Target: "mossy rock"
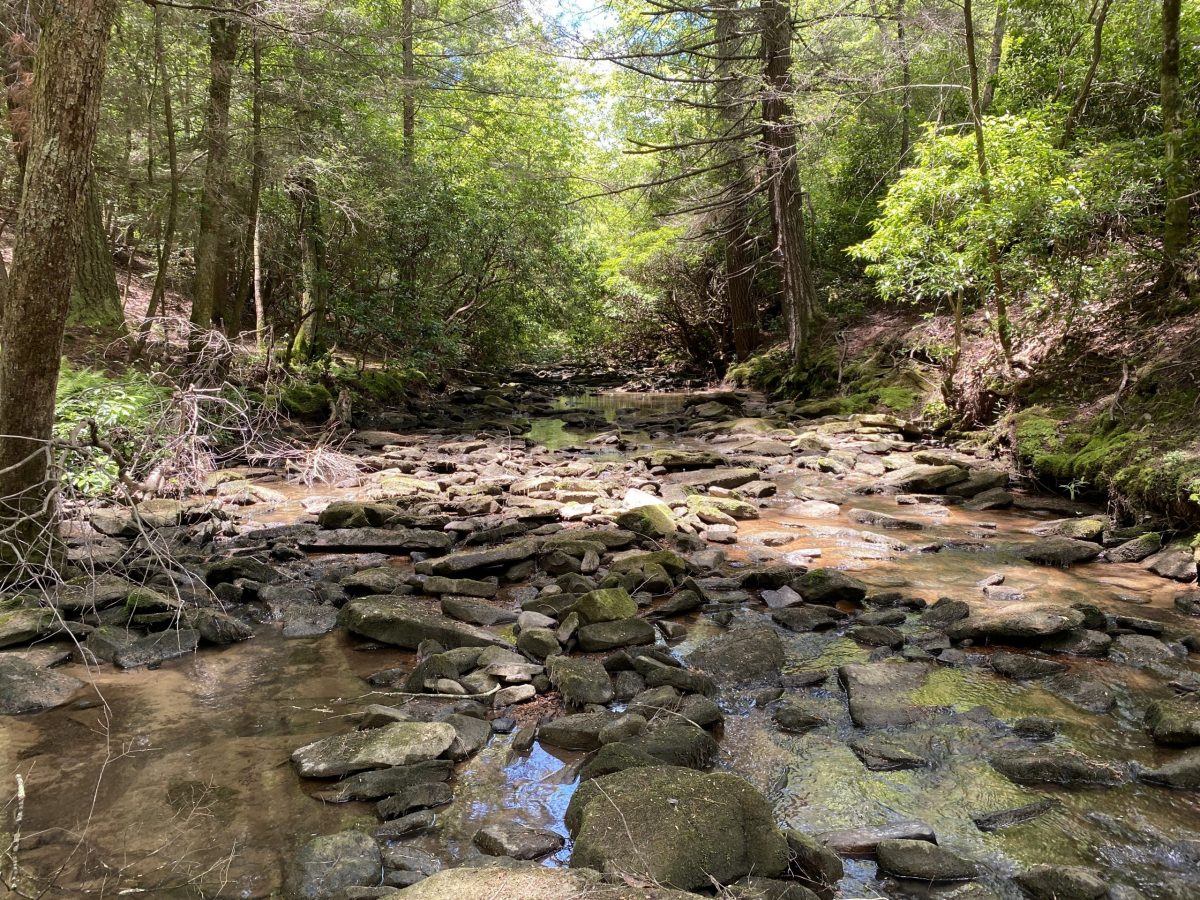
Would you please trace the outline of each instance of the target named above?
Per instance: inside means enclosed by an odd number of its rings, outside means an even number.
[[[310,422],[323,421],[328,418],[332,410],[333,398],[328,389],[322,384],[303,382],[294,382],[281,389],[280,402],[291,417]]]
[[[652,503],[622,512],[617,519],[617,526],[644,536],[659,538],[669,537],[677,531],[671,509],[662,503]]]
[[[615,621],[636,616],[638,609],[636,603],[625,589],[617,587],[592,591],[582,596],[573,609],[578,613],[585,624]]]
[[[745,780],[729,774],[706,774],[676,766],[633,767],[581,783],[566,812],[566,824],[575,840],[570,866],[643,876],[657,883],[686,890],[708,887],[714,882],[730,883],[751,873],[769,877],[782,874],[788,867],[788,844],[776,826],[771,804]]]

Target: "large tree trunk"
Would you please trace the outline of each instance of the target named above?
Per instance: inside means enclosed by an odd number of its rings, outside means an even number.
[[[318,190],[315,180],[308,173],[294,177],[289,187],[289,193],[297,210],[302,269],[300,320],[292,347],[292,357],[302,360],[310,360],[322,350],[322,332],[326,308],[325,243]]]
[[[30,132],[24,187],[18,209],[9,289],[0,326],[0,512],[0,546],[6,559],[37,567],[52,562],[49,524],[54,496],[48,478],[48,442],[52,434],[63,335],[69,308],[99,109],[107,43],[116,8],[115,0],[59,0],[45,21],[38,48],[30,106]]]
[[[975,142],[977,168],[980,179],[980,200],[985,207],[991,205],[992,200],[981,103],[972,4],[971,0],[964,0],[964,22],[970,90],[970,106]],[[999,250],[995,237],[989,236],[986,243],[993,283],[992,287],[996,331],[1007,368],[1011,368],[1013,359],[1010,324],[1008,319],[1004,279],[1001,271]]]
[[[715,9],[715,28],[719,57],[715,72],[718,85],[715,101],[722,133],[720,146],[728,157],[731,179],[726,210],[719,227],[724,249],[724,265],[723,280],[736,356],[740,361],[748,358],[759,346],[761,337],[757,305],[753,294],[754,266],[750,228],[750,180],[743,154],[743,142],[731,138],[745,130],[745,104],[737,73],[738,60],[744,41],[740,38],[738,0],[719,0]]]
[[[771,201],[771,211],[789,347],[794,363],[800,365],[805,355],[817,306],[796,161],[796,140],[790,97],[791,48],[793,28],[788,0],[763,0],[762,49],[764,62],[763,137],[766,155],[766,173]]]
[[[1179,24],[1181,0],[1163,0],[1162,17],[1163,45],[1161,60],[1161,100],[1164,140],[1164,183],[1166,203],[1163,237],[1163,280],[1170,283],[1178,278],[1180,256],[1188,241],[1190,200],[1188,196],[1186,164],[1183,154],[1183,124],[1181,113]]]
[[[101,208],[93,177],[86,188],[83,213],[83,227],[76,260],[76,270],[70,303],[70,321],[100,329],[124,329],[124,317],[116,273],[104,226]]]
[[[229,114],[233,72],[241,26],[239,21],[218,16],[209,20],[210,76],[204,135],[207,154],[203,191],[200,204],[200,220],[195,252],[196,264],[191,321],[197,328],[209,328],[224,305],[218,294],[220,264],[227,245],[225,234],[228,202],[226,169],[229,137]]]

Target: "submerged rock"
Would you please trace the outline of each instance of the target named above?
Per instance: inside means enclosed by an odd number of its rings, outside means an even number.
[[[1015,876],[1014,880],[1030,900],[1103,900],[1108,897],[1109,889],[1108,881],[1097,871],[1081,867],[1056,865],[1038,865],[1025,872]]]
[[[509,823],[499,823],[486,826],[476,833],[473,842],[482,852],[491,856],[504,856],[520,860],[529,860],[538,859],[556,852],[564,846],[565,840],[562,836],[548,830]]]
[[[292,753],[291,760],[299,775],[306,777],[328,777],[344,775],[363,770],[412,765],[437,758],[450,748],[456,736],[455,729],[448,723],[399,722],[371,730],[351,732],[322,739],[299,748]]]
[[[659,766],[632,769],[584,782],[574,795],[566,814],[566,823],[575,841],[570,865],[644,877],[661,884],[684,889],[707,887],[715,880],[726,884],[752,873],[769,877],[785,873],[788,863],[788,846],[775,824],[771,805],[747,782],[735,776],[722,774],[705,775],[686,768]]]
[[[700,645],[685,658],[688,664],[709,674],[718,682],[735,684],[778,677],[785,662],[784,647],[778,634],[769,625],[738,627]]]
[[[991,763],[994,768],[1013,782],[1026,785],[1048,783],[1067,785],[1096,785],[1109,786],[1122,783],[1127,780],[1124,772],[1112,765],[1093,760],[1075,752],[1060,748],[1010,752],[993,757]]]
[[[300,849],[290,867],[286,883],[287,896],[299,900],[325,900],[350,887],[376,885],[380,883],[382,868],[382,856],[379,846],[371,836],[359,831],[346,831],[312,839]]]
[[[1138,776],[1140,780],[1151,783],[1179,789],[1200,789],[1200,749],[1194,749],[1186,752],[1156,768],[1141,770]]]
[[[1084,620],[1084,613],[1070,607],[1029,601],[1021,601],[1000,606],[972,610],[970,617],[948,626],[947,632],[952,639],[959,640],[969,638],[974,640],[999,639],[1027,639],[1042,638],[1063,633],[1082,624]]]
[[[929,710],[909,703],[908,696],[923,685],[929,673],[927,666],[919,663],[877,663],[845,665],[838,669],[838,677],[849,698],[849,710],[855,724],[865,728],[888,727],[912,724],[928,716]]]
[[[868,826],[821,833],[815,837],[830,850],[841,856],[871,856],[880,842],[886,840],[918,840],[936,843],[936,839],[933,829],[925,823],[913,820],[905,820],[876,826]]]

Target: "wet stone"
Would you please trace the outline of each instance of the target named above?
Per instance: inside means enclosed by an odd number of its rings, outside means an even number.
[[[402,817],[416,811],[439,807],[450,803],[452,799],[452,792],[449,785],[441,782],[427,782],[414,785],[396,794],[379,801],[376,805],[376,811],[381,819],[388,820]]]
[[[473,842],[482,852],[491,856],[505,856],[520,860],[529,860],[538,859],[557,852],[565,845],[565,839],[560,835],[548,830],[512,824],[502,824],[487,825],[475,834]]]
[[[927,841],[903,839],[887,839],[879,842],[876,848],[876,855],[880,869],[891,876],[931,882],[969,880],[978,876],[980,870],[976,864]]]
[[[903,820],[882,825],[861,827],[821,833],[815,837],[830,850],[844,857],[872,856],[880,842],[886,840],[918,840],[936,843],[934,831],[925,823],[913,820]]]
[[[291,760],[302,777],[329,777],[349,774],[361,770],[410,765],[437,758],[449,748],[456,735],[453,727],[445,723],[401,722],[379,728],[329,737],[303,746],[292,753]]]
[[[70,700],[85,686],[83,682],[70,676],[38,667],[24,660],[8,657],[0,659],[0,715],[14,715],[39,711],[63,705]]]
[[[349,887],[374,885],[379,882],[382,865],[382,858],[379,846],[370,835],[357,831],[347,831],[313,839],[303,846],[292,863],[287,877],[287,896],[303,900],[324,900]]]

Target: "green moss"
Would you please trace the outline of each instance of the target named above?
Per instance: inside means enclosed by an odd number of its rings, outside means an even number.
[[[285,409],[292,417],[308,421],[320,421],[329,417],[332,408],[333,398],[328,389],[322,384],[303,382],[294,382],[281,389],[280,401]]]

